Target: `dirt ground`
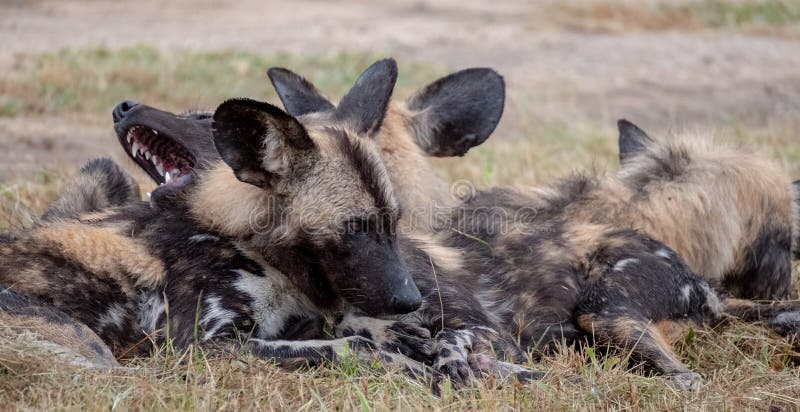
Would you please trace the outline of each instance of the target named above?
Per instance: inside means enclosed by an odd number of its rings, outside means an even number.
[[[216,50],[243,49],[262,53],[285,52],[310,55],[341,50],[378,52],[398,57],[401,67],[406,60],[432,62],[455,69],[471,66],[493,66],[507,78],[510,104],[497,135],[511,135],[519,122],[586,122],[610,124],[619,117],[631,118],[652,129],[742,121],[758,125],[781,117],[800,118],[800,42],[797,38],[715,30],[641,30],[624,28],[596,30],[571,26],[569,19],[552,13],[556,4],[582,5],[587,1],[567,2],[513,0],[484,2],[476,0],[358,1],[239,1],[234,4],[202,0],[116,2],[63,0],[59,1],[0,1],[0,77],[15,53],[99,45],[118,47],[145,43],[164,49]],[[108,154],[115,148],[94,142],[93,136],[107,140],[110,130],[103,119],[43,118],[0,119],[0,161],[5,162],[16,142],[41,146],[42,154],[34,150],[26,161],[46,160],[39,156],[46,153],[48,163],[70,163],[89,154]],[[85,138],[75,142],[60,142],[56,139],[79,131]]]

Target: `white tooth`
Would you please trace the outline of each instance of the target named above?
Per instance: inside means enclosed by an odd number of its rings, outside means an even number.
[[[144,152],[145,159],[149,160],[151,156],[150,152],[146,150]]]
[[[151,196],[151,192],[146,192],[147,197],[150,198]]]
[[[171,181],[171,177],[170,172],[166,172],[165,176],[165,180],[166,182],[170,182]]]
[[[130,145],[132,137],[132,132],[130,129],[127,133],[127,141]]]
[[[158,159],[156,155],[154,154],[152,154],[152,161],[155,165],[156,164],[158,163]]]
[[[151,129],[151,131],[152,131],[154,135],[158,135],[158,131],[154,129]]]
[[[138,148],[138,144],[139,143],[135,142],[132,144],[132,148],[131,152],[133,157],[136,157],[137,152]]]
[[[158,172],[161,176],[164,176],[163,164],[159,163],[155,165]]]

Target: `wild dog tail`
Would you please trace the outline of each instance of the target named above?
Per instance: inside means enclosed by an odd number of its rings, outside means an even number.
[[[756,301],[731,298],[727,298],[723,301],[725,314],[747,322],[765,322],[769,327],[782,336],[788,337],[796,342],[800,342],[800,301]]]
[[[109,348],[88,326],[74,319],[57,308],[19,294],[0,285],[0,325],[4,326],[0,337],[6,339],[13,336],[22,340],[25,344],[43,351],[58,360],[75,366],[102,369],[125,370],[117,361]]]
[[[66,186],[59,198],[46,210],[42,217],[42,221],[50,221],[62,219],[76,219],[82,214],[100,211],[109,207],[120,206],[140,199],[139,187],[132,177],[124,171],[112,160],[108,158],[97,158],[90,161],[82,167],[78,176]]]

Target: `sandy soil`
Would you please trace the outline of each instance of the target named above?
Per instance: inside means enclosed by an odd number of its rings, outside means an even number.
[[[618,117],[629,117],[651,128],[726,122],[733,118],[758,125],[778,116],[800,117],[800,44],[797,39],[705,31],[683,32],[636,32],[605,33],[565,30],[546,15],[553,2],[452,0],[326,1],[303,0],[290,2],[247,0],[225,5],[215,1],[200,0],[116,2],[63,0],[59,1],[0,1],[0,69],[15,52],[47,50],[68,46],[99,45],[118,47],[144,42],[168,49],[217,49],[240,48],[266,53],[284,51],[305,55],[340,50],[364,50],[395,55],[402,62],[407,59],[442,63],[455,69],[470,66],[493,66],[507,77],[510,101],[522,102],[508,111],[498,135],[510,135],[518,121],[591,121],[609,125]],[[2,147],[10,143],[8,135],[26,134],[37,127],[23,126],[17,121],[1,120]]]

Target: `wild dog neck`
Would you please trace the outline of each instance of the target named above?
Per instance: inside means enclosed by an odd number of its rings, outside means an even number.
[[[198,183],[189,190],[187,201],[189,212],[196,222],[208,229],[229,236],[242,239],[247,238],[256,230],[274,230],[274,223],[266,217],[273,216],[279,209],[279,204],[283,202],[280,197],[238,180],[231,169],[223,161],[217,161],[206,170],[198,172]]]

